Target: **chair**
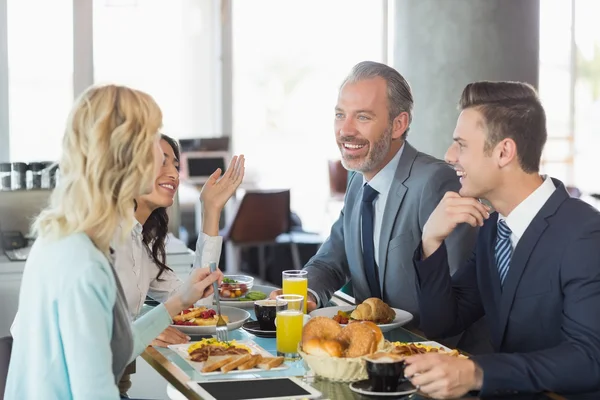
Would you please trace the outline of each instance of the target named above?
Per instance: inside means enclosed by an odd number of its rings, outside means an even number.
[[[12,345],[13,341],[12,337],[9,336],[0,338],[0,400],[4,400],[4,395],[7,377],[10,358],[11,356]]]
[[[339,160],[329,160],[328,163],[329,178],[330,192],[330,197],[335,200],[343,201],[346,191],[348,180],[348,172],[343,166],[342,162]]]
[[[298,247],[291,234],[290,189],[284,190],[271,190],[247,191],[243,197],[232,221],[223,234],[224,239],[233,246],[233,259],[228,260],[227,273],[233,273],[238,272],[241,264],[241,253],[243,248],[257,247],[259,258],[259,275],[262,280],[266,280],[266,260],[265,251],[266,247],[280,243],[285,243],[290,245],[295,270],[301,268],[301,262]]]

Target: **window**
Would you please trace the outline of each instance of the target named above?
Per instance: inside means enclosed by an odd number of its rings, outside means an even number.
[[[385,14],[383,1],[365,0],[301,0],[295,1],[265,0],[243,1],[233,1],[232,15],[233,41],[233,142],[235,153],[244,153],[247,158],[247,182],[256,181],[267,188],[291,188],[292,211],[298,213],[306,230],[326,232],[330,227],[330,221],[324,218],[329,190],[327,160],[340,158],[334,137],[333,124],[334,109],[339,86],[354,64],[364,60],[382,61],[387,47],[383,30]],[[277,17],[265,18],[266,14]]]
[[[28,0],[7,0],[7,12],[9,107],[9,136],[11,161],[54,161],[60,156],[61,140],[65,129],[67,117],[73,101],[73,23],[72,2],[66,1]]]
[[[218,90],[217,37],[216,2],[200,0],[182,0],[178,1],[162,0],[94,0],[94,77],[96,83],[113,83],[127,85],[146,92],[153,96],[163,111],[164,132],[176,138],[222,136],[219,130],[220,103],[216,102]]]

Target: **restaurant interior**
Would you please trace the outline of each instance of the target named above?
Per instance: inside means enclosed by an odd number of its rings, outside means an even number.
[[[211,263],[226,275],[210,304],[192,306],[174,317],[171,327],[189,338],[184,344],[150,345],[132,362],[126,396],[135,399],[228,399],[287,398],[356,399],[384,397],[420,400],[430,398],[397,372],[393,387],[377,388],[374,369],[407,356],[433,352],[466,359],[471,355],[454,342],[429,340],[406,309],[377,299],[354,298],[357,281],[346,279],[325,298],[311,291],[311,275],[303,269],[334,233],[331,226],[344,219],[344,207],[353,175],[341,157],[334,127],[340,86],[355,64],[369,60],[392,67],[408,81],[415,101],[407,142],[419,151],[442,160],[452,143],[461,92],[470,81],[515,81],[528,83],[537,90],[547,118],[547,136],[539,171],[563,182],[570,196],[600,209],[597,150],[600,146],[600,0],[0,0],[0,313],[0,338],[10,338],[19,306],[23,275],[35,236],[30,226],[61,182],[60,160],[67,117],[76,99],[92,85],[121,84],[150,94],[163,111],[163,125],[160,132],[175,139],[179,148],[178,181],[168,213],[166,265],[184,282],[197,265],[197,244],[203,240],[204,208],[201,193],[217,169],[224,173],[244,155],[243,177],[219,213],[219,257]],[[524,396],[511,391],[492,393],[518,399],[570,399],[575,397],[549,390]],[[0,342],[0,400],[5,387],[11,347]],[[324,346],[329,328],[344,337],[342,353]],[[135,320],[163,302],[147,294]],[[349,320],[377,322],[360,333]],[[350,355],[359,342],[371,349]],[[219,316],[226,317],[227,330],[219,329]],[[385,351],[383,362],[370,355]],[[479,398],[472,390],[463,398]]]

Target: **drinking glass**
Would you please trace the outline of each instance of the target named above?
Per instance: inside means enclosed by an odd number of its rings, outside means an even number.
[[[307,313],[307,303],[306,299],[308,299],[308,281],[307,277],[308,273],[304,270],[287,270],[282,272],[282,279],[283,283],[282,286],[283,294],[293,294],[303,296],[305,300],[303,307],[303,312]]]
[[[304,317],[303,309],[304,297],[299,295],[289,294],[276,296],[276,341],[277,355],[285,357],[288,360],[294,360],[300,358],[297,349],[302,337],[302,333]]]

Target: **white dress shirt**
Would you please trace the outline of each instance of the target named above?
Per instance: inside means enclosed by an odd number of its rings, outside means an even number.
[[[368,182],[363,175],[363,184],[368,184],[379,193],[373,202],[374,221],[373,226],[373,235],[376,265],[379,267],[379,245],[383,218],[385,207],[392,183],[403,151],[404,143],[402,146],[390,161]]]
[[[138,221],[125,243],[113,246],[114,250],[115,267],[124,291],[131,317],[135,319],[139,314],[147,295],[159,302],[165,302],[183,283],[173,271],[166,270],[160,275],[160,280],[156,279],[159,269],[153,260],[142,240],[142,226]],[[221,254],[222,240],[220,236],[212,237],[201,232],[198,238],[193,266],[196,267],[205,265],[211,262],[218,262]],[[202,300],[201,304],[212,304],[212,295],[211,297]]]
[[[545,176],[542,184],[524,200],[518,205],[512,211],[509,215],[505,217],[499,213],[498,220],[504,220],[511,231],[511,243],[513,252],[519,241],[534,218],[538,213],[554,192],[556,188],[552,180],[549,176]]]

